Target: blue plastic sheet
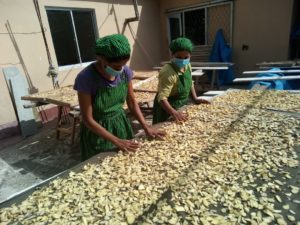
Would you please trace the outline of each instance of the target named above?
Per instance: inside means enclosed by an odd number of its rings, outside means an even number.
[[[284,90],[290,90],[291,88],[289,84],[286,80],[274,80],[272,81],[255,81],[251,82],[249,88],[251,89],[255,84],[259,84],[262,85],[267,86],[267,89]],[[270,71],[270,73],[261,73],[256,75],[256,77],[269,77],[280,76],[284,76],[284,74],[278,73],[273,73],[271,72],[275,70],[277,71],[281,69],[279,68],[273,68],[267,71]]]
[[[226,42],[224,38],[222,29],[219,29],[216,34],[214,45],[213,45],[209,59],[210,62],[232,62],[232,50]],[[234,75],[233,70],[231,65],[228,70],[225,70],[217,71],[219,78],[219,83],[220,85],[227,84],[231,84],[234,78]]]

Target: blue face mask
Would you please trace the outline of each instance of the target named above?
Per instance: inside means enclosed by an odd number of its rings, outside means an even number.
[[[114,68],[112,68],[108,66],[107,65],[105,69],[106,73],[107,73],[112,76],[114,77],[118,77],[117,76],[122,74],[124,67],[122,67],[122,69],[118,71],[113,69]]]
[[[172,60],[174,64],[178,66],[178,68],[182,68],[189,64],[190,62],[190,58],[185,59],[173,58],[173,60]]]

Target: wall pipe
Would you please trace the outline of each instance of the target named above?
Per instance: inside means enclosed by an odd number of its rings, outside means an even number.
[[[138,5],[137,0],[133,0],[133,4],[135,13],[135,17],[125,19],[123,27],[122,34],[124,34],[126,26],[131,22],[138,21],[139,21],[140,17],[138,9]]]

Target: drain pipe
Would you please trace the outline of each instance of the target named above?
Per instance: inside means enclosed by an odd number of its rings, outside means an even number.
[[[137,0],[133,0],[133,2],[135,13],[135,17],[125,19],[125,22],[124,22],[126,26],[129,22],[139,21],[139,16],[138,7]]]
[[[124,34],[126,26],[128,25],[128,23],[136,21],[139,21],[140,17],[138,9],[138,5],[137,0],[133,0],[133,4],[135,13],[135,17],[125,19],[123,27],[122,34]]]

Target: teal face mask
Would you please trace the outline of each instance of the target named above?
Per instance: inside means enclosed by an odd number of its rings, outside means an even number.
[[[106,73],[107,73],[114,77],[118,77],[117,76],[122,74],[124,67],[122,67],[122,69],[118,71],[113,69],[114,68],[112,68],[108,66],[107,65],[105,69]]]
[[[190,62],[190,58],[185,59],[173,58],[172,62],[176,65],[179,67],[177,68],[182,68],[189,64]]]

